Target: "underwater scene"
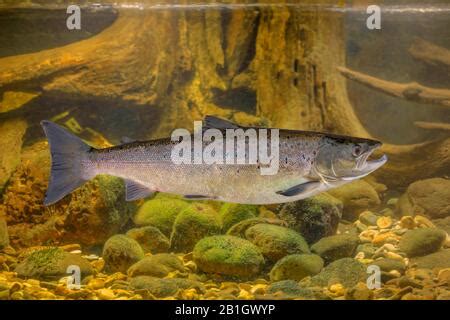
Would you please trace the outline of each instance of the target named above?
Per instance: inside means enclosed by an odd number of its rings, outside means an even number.
[[[217,1],[197,2],[185,0],[93,1],[0,0],[0,300],[450,300],[450,3],[445,0],[377,0]]]

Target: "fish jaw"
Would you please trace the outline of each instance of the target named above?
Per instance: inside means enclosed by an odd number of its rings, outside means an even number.
[[[341,180],[347,181],[351,181],[363,178],[378,169],[386,163],[388,159],[386,155],[384,155],[380,158],[375,160],[366,161],[368,160],[366,160],[370,154],[366,156],[362,163],[357,166],[357,170],[355,170],[355,176],[349,177],[342,177]]]

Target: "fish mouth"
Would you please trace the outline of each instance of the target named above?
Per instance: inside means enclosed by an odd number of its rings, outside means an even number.
[[[352,177],[345,177],[341,180],[353,180],[361,178],[366,176],[370,174],[382,166],[386,163],[388,159],[386,155],[384,154],[380,157],[376,159],[369,159],[375,150],[379,148],[382,144],[379,144],[361,156],[358,160],[355,169],[351,171],[353,171]]]

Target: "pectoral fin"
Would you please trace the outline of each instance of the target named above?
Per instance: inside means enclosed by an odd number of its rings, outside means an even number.
[[[217,129],[236,129],[240,128],[239,126],[229,121],[216,117],[208,115],[204,119],[204,123],[203,125],[204,129],[214,128]]]
[[[140,199],[148,197],[152,195],[153,191],[146,187],[132,180],[125,180],[126,192],[126,201],[131,201]]]
[[[309,181],[304,183],[296,185],[292,187],[285,190],[281,190],[276,192],[278,194],[289,197],[298,195],[309,192],[317,188],[321,185],[321,181]]]

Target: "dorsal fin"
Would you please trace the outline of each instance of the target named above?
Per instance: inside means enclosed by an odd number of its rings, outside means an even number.
[[[153,193],[153,191],[142,185],[132,180],[125,179],[126,193],[126,201],[131,201],[140,199],[148,197]]]
[[[219,129],[237,129],[241,127],[229,121],[213,116],[207,115],[204,119],[203,128],[206,129],[214,128]]]

